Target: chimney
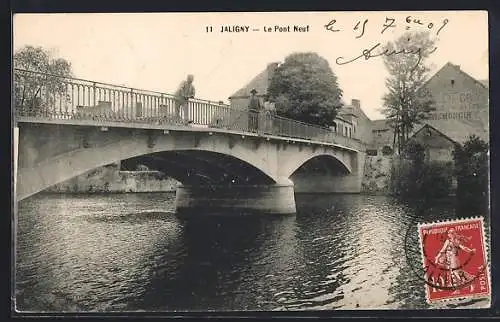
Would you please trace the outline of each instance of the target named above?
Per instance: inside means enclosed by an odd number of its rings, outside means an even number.
[[[275,71],[279,65],[279,62],[268,63],[266,70],[267,72],[267,77],[268,83],[269,83]]]
[[[360,109],[360,100],[356,99],[352,99],[351,102],[351,104],[352,106],[357,108]]]

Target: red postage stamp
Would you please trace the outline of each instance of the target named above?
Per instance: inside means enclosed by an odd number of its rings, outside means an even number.
[[[491,292],[484,231],[483,218],[462,219],[451,221],[426,224],[420,224],[418,228],[420,237],[423,266],[425,278],[426,298],[428,303],[447,300],[477,297],[489,297]]]

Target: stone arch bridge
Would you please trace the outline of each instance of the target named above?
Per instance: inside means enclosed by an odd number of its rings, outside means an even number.
[[[176,207],[179,212],[198,211],[221,211],[235,208],[266,213],[295,213],[294,192],[331,192],[360,193],[365,155],[363,146],[359,141],[337,135],[328,130],[316,128],[309,125],[275,117],[272,121],[272,128],[252,129],[246,127],[248,118],[254,117],[240,112],[235,118],[234,111],[207,101],[193,100],[190,107],[194,112],[194,123],[190,125],[175,121],[171,122],[160,113],[161,107],[170,106],[172,98],[151,95],[151,100],[158,99],[158,103],[149,107],[155,115],[126,117],[123,108],[126,102],[111,99],[88,102],[82,106],[101,108],[99,113],[82,114],[73,97],[72,105],[58,103],[66,108],[57,110],[57,102],[40,107],[17,105],[15,119],[19,134],[16,146],[18,156],[17,163],[16,194],[18,202],[51,186],[87,172],[95,168],[123,160],[140,157],[141,162],[170,176],[182,183],[177,189]],[[143,101],[135,98],[131,106],[144,108]],[[72,79],[69,83],[73,92],[76,84]],[[234,122],[241,118],[241,114],[247,118],[242,122]],[[110,110],[103,112],[101,106],[109,106]]]

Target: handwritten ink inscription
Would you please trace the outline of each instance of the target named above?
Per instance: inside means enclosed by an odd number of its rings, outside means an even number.
[[[397,21],[393,18],[386,17],[385,20],[384,24],[382,25],[382,29],[381,34],[382,34],[389,28],[396,28],[395,21]]]
[[[407,24],[405,28],[406,30],[410,30],[412,25],[418,25],[425,26],[430,30],[434,28],[435,26],[434,22],[429,21],[423,22],[419,18],[415,18],[411,16],[407,16],[405,20],[406,24]],[[437,30],[436,35],[440,35],[439,34],[444,27],[449,23],[449,19],[443,19],[441,24],[439,28]]]
[[[344,65],[355,61],[363,57],[365,60],[369,60],[371,58],[382,56],[388,56],[404,54],[414,54],[418,56],[418,59],[415,65],[416,68],[421,61],[422,55],[422,48],[418,47],[419,48],[404,48],[398,51],[394,50],[384,49],[385,50],[380,49],[374,52],[374,50],[380,47],[381,43],[380,42],[375,45],[369,49],[364,49],[360,55],[350,59],[347,59],[342,56],[337,57],[336,64],[340,65]],[[436,47],[430,51],[429,54],[433,53],[437,48]]]
[[[420,27],[429,30],[436,30],[436,34],[437,36],[450,21],[446,18],[438,23],[431,21],[423,21],[419,17],[407,16],[402,23],[406,30],[410,30],[412,26],[413,27],[422,26]],[[380,33],[383,34],[387,29],[392,28],[397,28],[399,24],[394,17],[385,17],[385,21],[381,23],[376,21],[373,25],[377,26],[381,26]],[[352,30],[360,32],[355,38],[361,38],[365,33],[368,27],[369,23],[369,19],[362,19],[356,21]],[[337,21],[336,19],[331,19],[324,27],[327,31],[334,32],[340,32],[342,27]]]
[[[371,47],[363,49],[360,54],[352,58],[348,58],[341,56],[337,57],[336,64],[340,65],[344,65],[361,59],[368,60],[375,57],[399,55],[417,55],[418,57],[415,67],[416,68],[421,61],[423,54],[423,48],[405,48],[398,50],[392,50],[380,48],[382,44],[379,42]],[[381,26],[381,35],[389,28],[395,28],[400,24],[394,17],[385,17],[385,21],[372,23],[367,19],[356,20],[352,29],[357,32],[355,39],[363,38],[370,25]],[[428,30],[436,29],[436,35],[438,35],[449,22],[449,19],[444,19],[438,24],[431,21],[425,21],[417,17],[407,16],[403,23],[408,31],[413,26],[422,26]],[[341,26],[336,19],[332,19],[323,27],[330,32],[342,32]],[[436,46],[426,54],[431,54],[437,50]]]

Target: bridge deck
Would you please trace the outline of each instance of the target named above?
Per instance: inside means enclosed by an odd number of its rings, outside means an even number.
[[[269,139],[302,142],[310,144],[334,146],[344,149],[356,151],[363,150],[363,145],[359,140],[341,135],[329,129],[277,116],[252,113],[252,112],[236,110],[225,104],[192,98],[188,103],[188,118],[194,122],[188,125],[179,115],[174,96],[167,94],[124,87],[120,86],[15,69],[14,74],[14,91],[15,121],[20,122],[131,128],[182,131],[221,132],[230,134],[263,137]]]
[[[178,131],[201,132],[210,134],[213,133],[225,133],[231,135],[240,135],[250,137],[260,137],[264,139],[284,141],[294,143],[303,143],[311,145],[329,146],[351,151],[355,152],[364,151],[361,143],[354,141],[356,145],[350,144],[351,145],[342,144],[341,140],[326,141],[284,136],[279,136],[271,134],[237,131],[226,129],[207,127],[187,126],[171,124],[167,124],[161,125],[157,124],[134,122],[125,122],[108,121],[104,120],[99,122],[86,120],[60,119],[45,119],[37,117],[25,117],[21,116],[16,118],[18,123],[28,123],[51,124],[65,125],[88,126],[95,126],[105,128],[124,128],[145,129],[169,131]]]

